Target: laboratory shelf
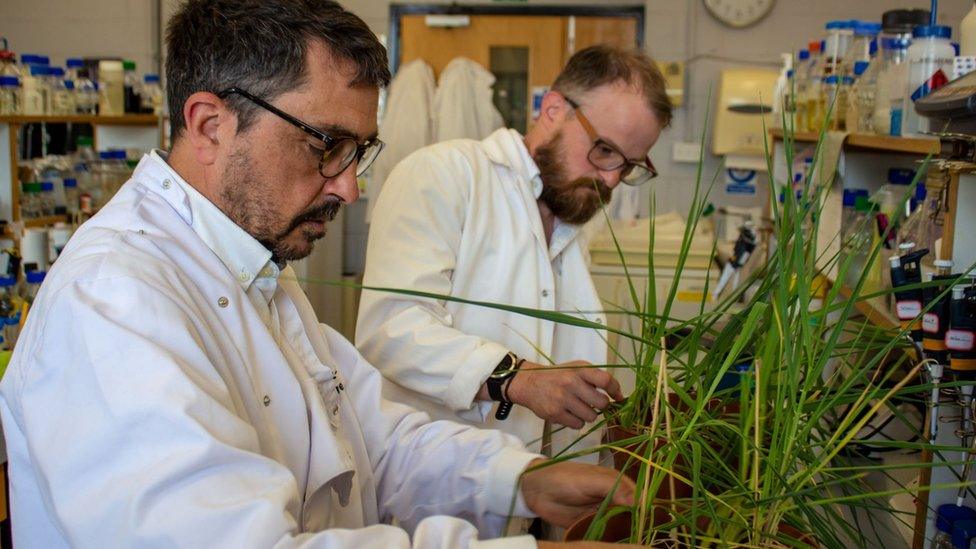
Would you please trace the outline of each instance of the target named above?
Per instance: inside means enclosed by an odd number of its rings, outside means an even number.
[[[940,153],[940,144],[938,139],[932,138],[914,138],[886,136],[872,134],[852,133],[847,136],[844,143],[844,148],[848,150],[856,150],[900,154],[926,155],[930,154],[934,155]],[[799,143],[816,143],[819,138],[819,134],[815,132],[798,132],[793,135],[793,141]],[[782,141],[784,137],[783,129],[771,129],[770,134],[774,139]]]
[[[45,115],[32,116],[20,115],[12,115],[0,116],[0,123],[14,124],[19,125],[33,123],[70,123],[121,126],[155,126],[159,124],[159,117],[151,114],[143,115],[104,116],[94,115],[49,116]]]

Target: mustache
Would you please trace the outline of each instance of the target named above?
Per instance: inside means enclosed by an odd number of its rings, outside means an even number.
[[[307,210],[295,218],[285,232],[289,232],[307,221],[319,221],[324,219],[327,222],[332,222],[337,215],[343,203],[341,199],[337,197],[329,196],[325,204],[311,208]]]
[[[573,181],[570,185],[572,187],[585,187],[592,190],[596,190],[604,203],[608,202],[612,194],[612,190],[600,179],[586,178],[580,178]]]

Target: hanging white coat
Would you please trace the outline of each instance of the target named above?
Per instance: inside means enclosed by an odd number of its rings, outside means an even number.
[[[42,287],[0,388],[0,405],[9,459],[14,539],[16,547],[266,547],[449,548],[475,546],[478,533],[471,524],[447,514],[469,519],[487,536],[499,534],[511,502],[516,478],[532,458],[514,438],[446,422],[429,423],[426,416],[380,398],[381,377],[337,332],[319,324],[288,267],[273,297],[283,334],[275,336],[257,313],[237,278],[191,228],[192,213],[185,193],[157,155],[147,156],[114,200],[72,238]],[[535,547],[530,537],[495,541],[513,547]],[[395,516],[412,533],[381,523]],[[519,499],[517,512],[528,512]]]
[[[395,168],[381,194],[370,229],[364,282],[367,286],[408,289],[480,301],[580,314],[591,321],[604,322],[600,304],[579,241],[579,228],[558,222],[548,245],[536,200],[542,189],[538,171],[517,131],[502,128],[483,141],[460,140],[437,144],[413,154]],[[604,365],[608,352],[602,331],[573,327],[497,309],[391,293],[364,291],[361,298],[355,342],[365,357],[391,381],[383,394],[441,418],[457,419],[515,434],[533,450],[539,450],[544,422],[525,407],[516,406],[507,420],[498,422],[491,413],[493,403],[473,401],[478,390],[508,350],[540,364],[582,360]],[[554,451],[564,448],[581,434],[564,428],[553,435]],[[576,448],[594,445],[600,438],[596,432]]]

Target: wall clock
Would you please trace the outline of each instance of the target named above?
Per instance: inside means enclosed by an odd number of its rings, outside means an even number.
[[[720,22],[730,27],[739,28],[750,26],[761,20],[772,10],[775,0],[703,0],[709,13]]]

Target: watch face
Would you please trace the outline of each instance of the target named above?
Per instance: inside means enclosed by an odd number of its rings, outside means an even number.
[[[724,24],[736,28],[749,26],[759,21],[770,12],[776,0],[704,0],[705,5],[711,15]]]

